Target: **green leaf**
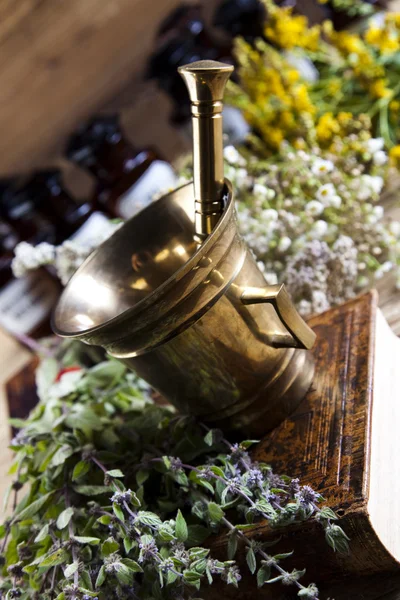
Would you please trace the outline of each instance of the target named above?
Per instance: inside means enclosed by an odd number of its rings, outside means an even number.
[[[122,521],[126,520],[125,519],[125,516],[121,506],[114,502],[113,505],[113,511],[116,517]]]
[[[103,515],[97,519],[98,522],[104,525],[109,525],[111,522],[113,517],[112,516],[107,514],[108,515]]]
[[[103,557],[108,556],[113,553],[119,550],[119,544],[116,540],[111,537],[108,537],[103,543],[101,547],[101,554]]]
[[[333,520],[337,520],[338,518],[336,514],[333,510],[326,506],[319,511],[318,518],[323,518]]]
[[[228,540],[228,559],[233,559],[235,555],[237,550],[238,542],[237,536],[235,532],[233,532],[229,535]]]
[[[34,540],[34,543],[37,543],[43,541],[49,534],[49,525],[47,524],[45,525],[44,525],[37,535]]]
[[[45,558],[40,563],[40,567],[51,567],[65,563],[69,557],[68,552],[63,548],[61,548],[51,553]]]
[[[135,561],[129,558],[123,558],[119,561],[123,564],[128,567],[131,571],[136,572],[143,572],[143,570],[141,566]]]
[[[240,447],[245,450],[246,450],[251,446],[260,442],[260,440],[245,440],[241,442],[240,443]]]
[[[209,502],[208,505],[208,513],[210,520],[214,523],[219,523],[224,516],[224,512],[220,506],[214,502]]]
[[[115,573],[118,580],[122,585],[131,585],[134,581],[134,571],[126,566],[121,562],[117,562],[119,563],[114,563]]]
[[[15,519],[22,521],[30,518],[36,515],[52,496],[54,492],[49,492],[36,500],[27,506],[22,510],[18,514],[18,508],[15,514]]]
[[[145,525],[155,527],[160,527],[162,523],[160,517],[156,514],[152,512],[146,511],[138,511],[137,516],[137,518],[141,525]]]
[[[248,547],[246,553],[246,561],[250,571],[253,575],[255,573],[257,565],[254,551],[252,547]]]
[[[187,540],[188,536],[188,528],[185,520],[180,510],[178,510],[176,519],[175,528],[175,533],[177,538],[179,542],[184,542]]]
[[[110,387],[122,379],[126,371],[126,367],[121,363],[114,360],[108,360],[96,365],[90,369],[85,376],[84,381],[92,388],[103,388]]]
[[[66,578],[70,578],[78,569],[79,565],[79,563],[80,562],[76,561],[71,564],[67,566],[64,570],[64,575]]]
[[[225,475],[223,470],[219,467],[214,465],[215,466],[212,466],[210,470],[216,475],[225,479]]]
[[[86,432],[95,431],[101,431],[104,426],[101,419],[91,407],[81,403],[75,403],[72,407],[66,419],[66,425],[72,429],[80,429]]]
[[[96,537],[82,536],[75,536],[74,535],[73,540],[81,544],[97,545],[100,543],[100,539]]]
[[[274,559],[277,561],[285,559],[293,555],[293,551],[291,551],[291,552],[274,555]]]
[[[103,564],[100,569],[96,580],[95,587],[96,588],[98,588],[102,586],[106,578],[106,574],[105,567]]]
[[[257,585],[259,588],[263,586],[269,578],[271,573],[271,569],[268,565],[263,565],[259,570],[257,574]]]
[[[61,530],[62,529],[66,527],[69,523],[74,513],[73,507],[69,507],[62,511],[58,517],[56,522],[57,528]]]
[[[84,476],[90,469],[90,463],[87,461],[79,461],[75,466],[72,475],[72,481],[75,481],[80,478]]]
[[[65,464],[63,463],[77,450],[66,444],[64,444],[56,451],[51,460],[50,463],[53,466],[57,466]]]
[[[53,383],[55,382],[59,369],[58,361],[54,358],[49,358],[41,361],[36,371],[35,375],[37,390],[39,398],[44,399],[47,395],[48,391]]]
[[[107,471],[106,474],[112,477],[117,478],[123,478],[124,476],[123,472],[121,470],[117,469],[112,469],[114,470]]]
[[[149,471],[145,470],[139,470],[136,474],[136,479],[138,486],[140,486],[148,480],[150,474]]]
[[[98,495],[107,493],[111,494],[113,492],[112,491],[109,487],[96,485],[79,485],[74,487],[74,490],[78,493],[87,496],[96,496]]]

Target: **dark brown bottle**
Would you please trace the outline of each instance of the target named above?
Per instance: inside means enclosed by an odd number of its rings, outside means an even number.
[[[24,189],[28,196],[32,197],[38,212],[44,215],[56,226],[58,244],[66,239],[75,239],[83,243],[91,237],[95,237],[105,229],[109,229],[109,220],[104,214],[94,209],[94,204],[86,201],[80,202],[73,198],[63,183],[62,175],[60,169],[50,169],[35,173],[25,185]]]
[[[38,337],[51,334],[50,319],[51,312],[58,298],[61,287],[45,269],[40,269],[36,272],[28,274],[16,280],[12,274],[11,265],[15,246],[20,241],[16,232],[4,221],[0,221],[0,327],[19,338],[23,336]]]
[[[216,38],[207,28],[203,17],[201,5],[183,4],[176,9],[163,23],[158,32],[156,49],[150,58],[147,74],[148,78],[156,80],[160,88],[164,90],[173,101],[173,108],[170,118],[171,123],[185,132],[190,139],[192,138],[190,101],[185,84],[178,72],[177,67],[200,60],[216,60],[228,63],[233,63],[232,42],[227,43]],[[225,105],[224,112],[224,133],[228,143],[236,143],[244,140],[249,131],[249,127],[238,109]]]
[[[231,37],[241,36],[247,41],[251,43],[256,39],[262,37],[264,33],[264,27],[266,16],[266,11],[264,5],[258,0],[225,0],[216,9],[213,20],[213,25],[224,30]]]
[[[150,148],[139,150],[135,148],[125,136],[120,125],[119,117],[115,115],[97,117],[79,130],[70,140],[65,154],[70,160],[91,173],[96,179],[95,201],[98,206],[113,216],[124,218],[129,218],[149,204],[156,193],[174,188],[177,181],[176,175],[172,167],[158,155],[154,149]]]
[[[90,215],[93,211],[92,206],[87,202],[78,203],[70,194],[63,184],[62,175],[60,169],[49,169],[34,173],[32,177],[27,181],[23,187],[23,191],[27,197],[32,199],[37,211],[50,220],[56,226],[56,241],[60,242],[72,236],[87,220]]]
[[[35,245],[41,242],[55,243],[57,239],[56,225],[45,215],[39,212],[35,204],[35,200],[14,177],[0,180],[0,218],[11,226],[16,232],[20,240],[27,241]]]

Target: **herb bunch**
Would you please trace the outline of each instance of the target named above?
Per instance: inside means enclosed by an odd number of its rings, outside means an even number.
[[[228,98],[230,103],[243,110],[243,115],[271,153],[277,151],[283,139],[294,144],[300,139],[307,143],[317,143],[322,147],[329,147],[334,136],[341,131],[341,124],[337,117],[342,113],[355,117],[365,114],[372,120],[373,136],[383,138],[395,164],[400,164],[400,131],[398,126],[400,106],[400,13],[387,13],[381,21],[373,20],[363,32],[335,31],[331,21],[326,21],[321,25],[309,25],[306,17],[294,14],[291,8],[280,8],[271,0],[262,0],[268,10],[263,39],[257,40],[253,46],[238,37],[236,41],[236,55],[239,66],[240,86],[230,81]]]
[[[63,366],[54,358],[45,359],[38,368],[37,379],[41,401],[27,421],[12,423],[23,427],[11,443],[17,455],[12,470],[15,480],[11,487],[12,514],[0,529],[0,546],[3,575],[0,590],[0,599],[56,600],[197,598],[198,591],[218,578],[237,587],[242,576],[234,559],[239,541],[246,546],[247,565],[259,585],[276,582],[294,585],[299,597],[317,600],[319,591],[313,583],[305,587],[300,581],[305,571],[286,571],[282,563],[287,555],[271,555],[265,544],[248,539],[245,532],[254,522],[265,519],[276,529],[312,518],[324,527],[327,543],[338,551],[347,552],[347,537],[335,522],[336,516],[328,507],[320,508],[321,497],[308,486],[301,486],[298,480],[274,474],[268,465],[254,462],[247,451],[253,440],[231,445],[217,430],[208,430],[189,419],[178,415],[169,407],[155,404],[146,385],[115,361],[106,361],[89,368],[75,365],[73,352],[69,351]],[[214,558],[203,544],[205,539],[218,533],[227,535],[228,554],[225,561]],[[21,501],[18,497],[22,486],[26,492]]]

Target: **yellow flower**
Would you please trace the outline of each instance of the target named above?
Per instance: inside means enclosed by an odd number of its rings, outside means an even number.
[[[370,84],[370,92],[373,97],[378,98],[384,98],[388,97],[393,93],[390,89],[386,87],[386,80],[381,78],[374,81]]]
[[[389,105],[390,110],[394,112],[398,112],[400,109],[400,102],[397,100],[392,100]]]
[[[400,145],[395,145],[397,146],[392,147],[389,152],[390,160],[392,165],[398,168],[400,168]]]
[[[322,115],[319,119],[316,128],[317,139],[321,145],[325,145],[331,142],[332,138],[336,135],[340,133],[341,128],[337,120],[333,116],[333,112],[329,112]]]
[[[378,49],[382,54],[387,53],[391,53],[399,50],[400,46],[398,37],[395,32],[392,31],[386,27],[379,28],[377,27],[371,26],[367,31],[365,35],[365,39],[367,43]]]
[[[307,86],[306,84],[298,84],[294,90],[294,97],[293,102],[295,107],[297,111],[302,112],[306,112],[312,114],[316,112],[315,106],[312,103],[309,96]]]
[[[320,36],[320,28],[317,26],[309,27],[307,17],[300,15],[292,15],[292,8],[280,8],[267,0],[263,0],[268,10],[268,16],[265,31],[265,36],[276,45],[283,49],[291,49],[295,47],[299,47],[307,49],[316,50]]]

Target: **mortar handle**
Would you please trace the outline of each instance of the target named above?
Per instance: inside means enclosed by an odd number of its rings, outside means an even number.
[[[316,339],[316,335],[299,314],[294,305],[283,283],[276,285],[271,285],[259,288],[249,287],[244,290],[241,296],[241,302],[245,305],[264,303],[272,304],[279,318],[293,338],[293,347],[304,349],[311,349]]]

